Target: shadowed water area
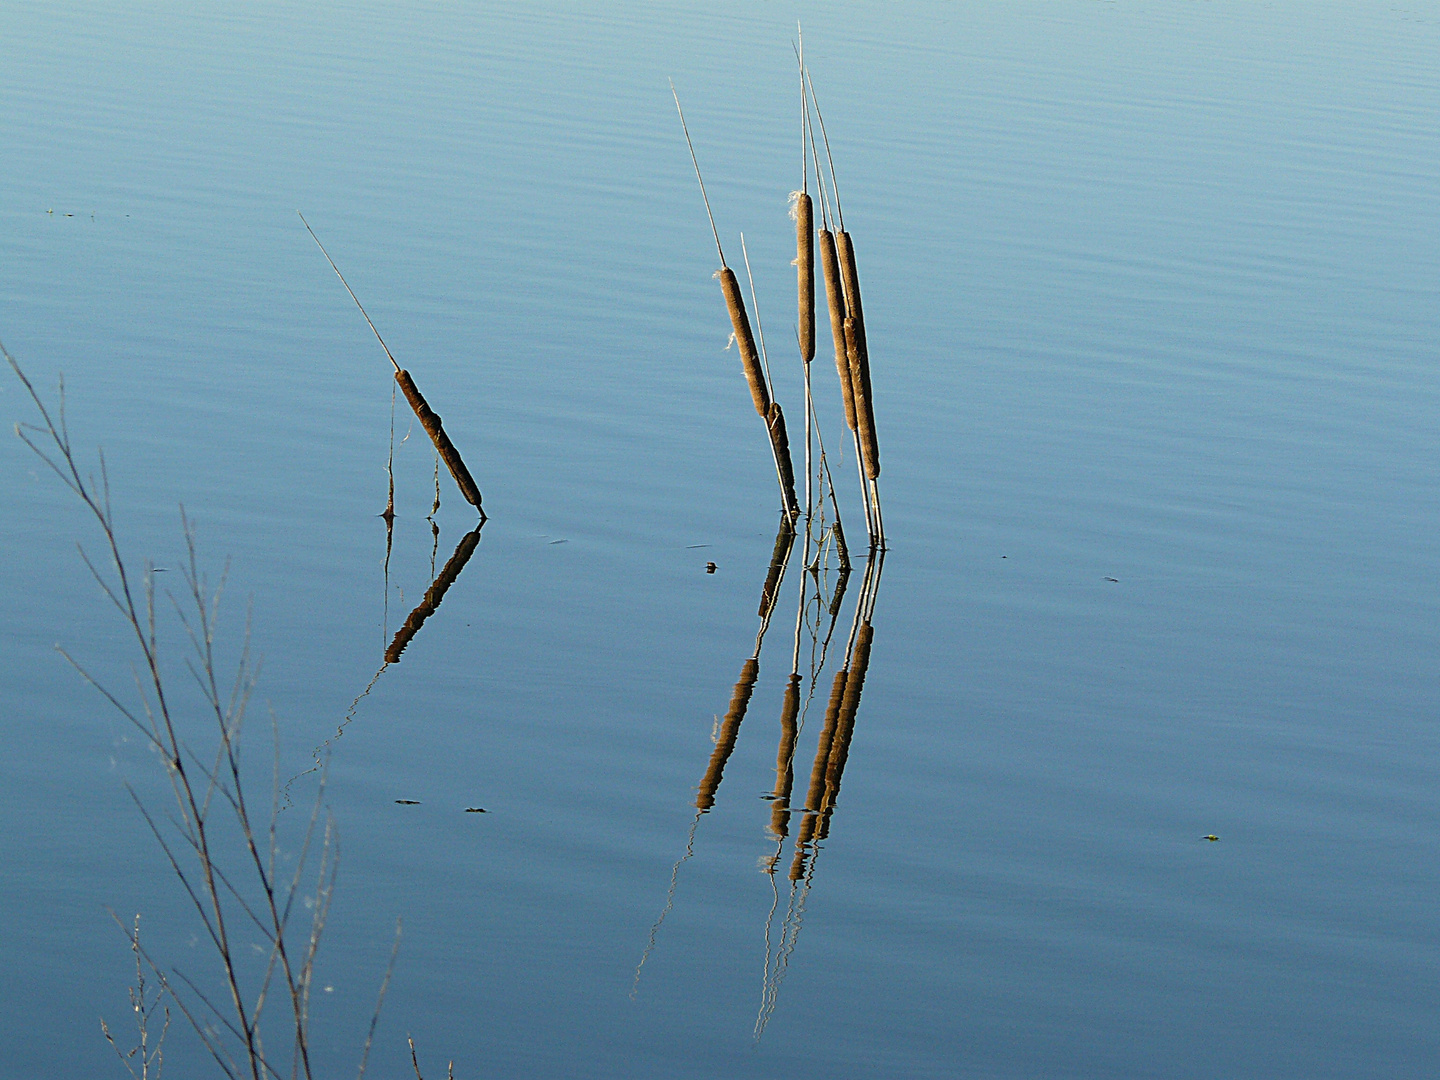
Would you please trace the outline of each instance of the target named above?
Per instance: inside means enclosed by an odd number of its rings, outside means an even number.
[[[1440,11],[1432,4],[1306,3],[707,6],[246,5],[238,14],[177,4],[15,3],[0,12],[0,338],[52,404],[63,371],[68,425],[87,469],[103,446],[123,550],[156,570],[163,650],[181,708],[196,705],[166,592],[184,592],[183,503],[213,585],[230,564],[218,635],[222,668],[233,669],[247,630],[263,667],[245,738],[247,769],[267,805],[272,772],[305,816],[326,761],[340,870],[310,1010],[317,1075],[352,1074],[400,917],[405,927],[367,1075],[407,1076],[410,1033],[431,1076],[612,1077],[1421,1077],[1440,1068],[1440,672],[1440,294]],[[0,894],[5,905],[0,1080],[125,1076],[96,1019],[125,1033],[133,958],[110,917],[139,913],[155,956],[200,979],[212,964],[188,903],[126,789],[163,814],[167,789],[155,755],[52,648],[57,643],[124,695],[135,649],[74,548],[104,555],[92,518],[16,438],[0,439]],[[750,304],[739,236],[743,229],[774,383],[800,473],[804,414],[788,195],[802,180],[795,20],[799,17],[861,271],[889,550],[871,559],[824,311],[816,325],[815,399],[854,565],[783,532],[771,449],[732,345],[711,233],[666,78],[675,80],[724,249]],[[394,369],[294,212],[301,209],[453,440],[484,496],[483,529],[400,395],[393,416],[394,527],[386,528]],[[166,1043],[166,1076],[211,1076],[209,1060],[178,1019]],[[5,425],[36,415],[7,368],[0,400]]]

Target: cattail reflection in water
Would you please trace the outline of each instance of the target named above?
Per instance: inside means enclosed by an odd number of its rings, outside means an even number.
[[[715,746],[697,790],[695,801],[696,813],[689,829],[685,851],[673,867],[665,904],[651,929],[648,941],[636,969],[631,992],[632,998],[636,995],[642,970],[655,946],[659,931],[672,909],[680,867],[693,856],[695,837],[702,816],[713,808],[726,765],[734,749],[759,673],[759,659],[765,637],[778,602],[785,573],[795,545],[796,534],[787,515],[782,517],[767,573],[762,586],[758,615],[761,620],[752,654],[744,661],[723,721],[719,722],[714,739]]]
[[[777,1004],[780,985],[797,942],[805,906],[817,866],[821,841],[827,838],[851,744],[873,642],[873,617],[883,565],[884,548],[872,548],[852,622],[844,666],[835,673],[814,760],[789,873],[789,893],[778,946],[771,948],[773,918],[779,904],[779,888],[775,877],[786,839],[789,811],[772,810],[772,830],[777,842],[776,850],[761,862],[771,879],[774,901],[765,926],[765,964],[760,1006],[753,1035],[759,1041]],[[782,714],[781,750],[789,739],[793,754],[794,737],[786,729]],[[811,694],[823,668],[823,648],[821,665],[811,668]]]
[[[792,807],[795,758],[809,708],[826,669],[830,644],[837,630],[850,573],[847,561],[832,575],[830,560],[837,550],[834,542],[816,546],[813,562],[802,567],[788,675],[779,706],[780,729],[773,790],[764,797],[770,804],[766,833],[776,846],[759,861],[770,881],[774,899],[764,927],[765,952],[760,1011],[754,1029],[758,1040],[775,1008],[786,967],[796,945],[821,846],[837,806],[840,785],[851,746],[873,640],[873,620],[884,550],[872,548],[850,624],[842,667],[834,676],[803,805]],[[664,905],[653,925],[635,973],[631,996],[637,995],[642,971],[657,943],[661,928],[674,907],[681,869],[694,854],[700,822],[716,805],[726,766],[734,752],[759,679],[761,654],[769,625],[777,609],[796,536],[782,523],[761,593],[760,624],[753,652],[744,660],[725,715],[717,721],[713,749],[698,787],[684,850],[672,868]],[[778,944],[773,938],[774,918],[781,905],[778,876],[795,814],[801,815],[788,876],[788,891]]]
[[[336,740],[342,737],[359,709],[360,704],[370,693],[388,667],[400,661],[402,654],[419,632],[423,625],[439,608],[446,594],[455,583],[478,547],[484,523],[483,519],[475,528],[461,537],[451,556],[433,579],[421,600],[398,629],[384,651],[382,663],[352,702],[332,735],[314,749],[312,767],[289,779],[284,790],[288,806],[290,786],[302,777],[314,772],[321,767],[325,756]],[[386,549],[382,572],[384,593],[388,613],[389,568],[393,535],[393,514],[381,515],[386,521]],[[438,527],[432,519],[432,535],[438,543]],[[435,557],[432,551],[432,571]]]

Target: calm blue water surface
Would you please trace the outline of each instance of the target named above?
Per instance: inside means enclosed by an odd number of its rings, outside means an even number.
[[[340,880],[321,955],[312,1028],[323,1075],[354,1070],[395,928],[405,928],[369,1074],[404,1076],[413,1034],[427,1075],[518,1077],[1430,1077],[1440,1068],[1440,617],[1440,294],[1440,9],[1432,3],[1098,3],[610,6],[47,4],[10,0],[0,12],[0,338],[50,396],[63,371],[71,434],[89,463],[103,446],[125,551],[174,592],[184,554],[182,503],[213,581],[230,564],[220,635],[227,669],[249,624],[264,666],[247,737],[258,792],[269,784],[269,709],[281,739],[282,782],[334,733],[326,794],[340,837]],[[165,808],[155,756],[52,649],[56,642],[123,693],[136,655],[74,549],[100,550],[93,521],[16,439],[0,440],[0,896],[5,904],[0,1079],[123,1077],[96,1019],[126,1033],[129,950],[106,912],[139,913],[155,955],[209,987],[214,966],[184,897],[125,790]],[[875,605],[873,654],[828,835],[791,886],[797,816],[772,877],[771,793],[801,577],[793,562],[760,657],[760,677],[712,810],[696,819],[696,792],[754,636],[778,515],[769,453],[728,339],[708,227],[666,80],[676,82],[731,265],[744,230],[779,395],[800,445],[789,190],[799,186],[799,115],[791,40],[799,17],[864,283],[890,547]],[[434,455],[399,403],[391,558],[383,521],[391,410],[389,363],[294,214],[302,209],[466,456],[491,513],[474,556],[405,652],[371,684],[391,637],[475,519],[445,476],[433,534]],[[852,543],[864,527],[822,322],[816,401]],[[800,800],[861,582],[856,572],[794,758]],[[166,1076],[209,1076],[208,1060],[178,1019],[168,1039]],[[184,707],[183,634],[171,619],[161,634]],[[0,392],[6,423],[35,416],[7,371]]]

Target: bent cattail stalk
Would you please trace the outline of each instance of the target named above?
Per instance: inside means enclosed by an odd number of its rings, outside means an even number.
[[[767,417],[767,424],[777,465],[782,492],[786,502],[786,511],[788,519],[792,522],[798,519],[800,512],[797,500],[793,464],[783,412],[779,402],[772,402]]]
[[[797,254],[798,332],[802,360],[807,365],[812,361],[815,354],[814,230],[812,198],[804,191],[797,194],[795,202],[795,216],[797,232]]]
[[[408,371],[397,368],[395,378],[410,405],[434,444],[441,458],[445,463],[466,501],[483,513],[480,491],[459,453],[443,428],[440,416],[433,411],[420,393]]]
[[[767,419],[771,402],[756,346],[755,340],[735,274],[727,265],[721,269],[718,274],[731,320],[736,342],[740,352],[742,365],[757,413]]]
[[[735,686],[730,703],[705,775],[700,784],[695,805],[701,812],[713,808],[716,793],[723,777],[723,770],[734,748],[758,675],[758,659],[752,658],[745,661],[740,677]]]

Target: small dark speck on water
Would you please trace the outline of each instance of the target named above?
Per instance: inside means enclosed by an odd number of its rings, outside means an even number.
[[[1217,835],[1210,834],[1201,838],[1207,841],[1214,842],[1218,841],[1220,839]]]
[[[700,549],[705,548],[711,546],[708,544],[697,544],[695,545],[688,545],[686,549]]]
[[[551,545],[562,544],[569,541],[566,539],[557,539],[557,540],[550,541]]]
[[[1107,576],[1104,580],[1114,583],[1119,583],[1117,578]]]
[[[487,809],[476,807],[467,807],[464,812],[469,813],[487,813]]]
[[[716,563],[712,561],[706,563],[706,570],[707,574],[714,574],[718,568]]]
[[[419,805],[419,801],[406,799],[398,799],[394,801],[400,805]]]

